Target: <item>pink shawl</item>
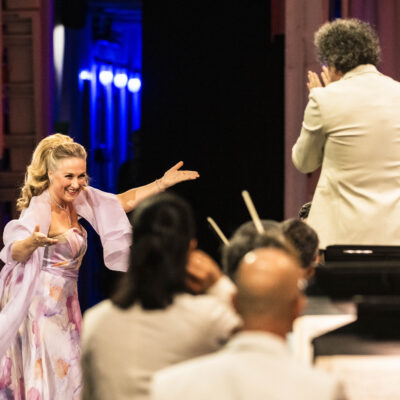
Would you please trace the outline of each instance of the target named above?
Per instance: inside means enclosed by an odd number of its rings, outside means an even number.
[[[39,224],[41,233],[48,234],[51,218],[50,196],[47,190],[40,195],[32,198],[29,207],[22,212],[18,220],[12,220],[5,227],[3,238],[5,246],[0,253],[0,258],[6,263],[0,274],[0,299],[3,293],[5,281],[13,269],[18,268],[20,275],[14,293],[0,313],[0,357],[4,354],[14,339],[20,325],[26,316],[30,304],[33,298],[42,263],[44,251],[43,247],[37,248],[26,263],[20,263],[13,260],[11,256],[11,246],[13,242],[27,238],[34,230],[35,226]],[[131,240],[131,225],[119,201],[116,196],[87,186],[79,195],[74,204],[76,210],[79,215],[88,221],[99,235],[103,246],[104,261],[109,270],[126,271],[128,267],[128,259]]]

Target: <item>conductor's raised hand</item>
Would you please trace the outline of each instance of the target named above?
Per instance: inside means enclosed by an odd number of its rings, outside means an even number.
[[[162,191],[180,182],[191,180],[195,180],[195,179],[199,178],[199,174],[197,171],[185,170],[180,170],[184,163],[181,161],[175,165],[164,173],[163,177],[159,181]]]
[[[331,76],[329,72],[329,70],[327,66],[322,66],[322,68],[321,77],[324,84],[326,86],[331,83]]]
[[[312,71],[308,71],[307,77],[308,79],[307,86],[310,92],[311,90],[312,89],[318,87],[322,87],[322,84],[319,78],[318,74]]]
[[[308,76],[308,78],[307,86],[310,92],[313,88],[317,87],[321,87],[326,86],[331,83],[331,80],[328,68],[327,66],[322,66],[321,76],[323,84],[322,84],[318,74],[312,71],[308,71],[307,78]]]
[[[45,247],[56,244],[59,241],[56,239],[50,238],[44,234],[40,232],[40,228],[39,225],[36,225],[34,231],[31,236],[32,242],[32,243],[36,248],[39,247]]]

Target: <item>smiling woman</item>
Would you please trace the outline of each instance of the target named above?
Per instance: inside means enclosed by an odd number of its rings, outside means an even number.
[[[50,182],[49,189],[49,193],[52,203],[52,225],[48,236],[54,236],[58,233],[65,231],[66,226],[69,228],[75,227],[79,228],[77,214],[73,207],[72,203],[77,197],[86,184],[87,180],[86,175],[86,161],[80,158],[73,157],[58,161],[55,171],[50,170],[48,174]]]
[[[70,158],[59,161],[57,167],[54,171],[50,170],[48,174],[50,182],[50,189],[53,195],[52,199],[58,204],[62,204],[62,202],[68,203],[75,199],[79,193],[81,188],[86,184],[86,164],[85,160],[78,158]]]
[[[179,182],[198,178],[198,173],[194,171],[181,171],[182,161],[167,171],[161,179],[142,187],[131,189],[119,195],[108,194],[87,186],[88,182],[86,171],[86,150],[67,135],[55,134],[42,140],[34,151],[17,204],[21,214],[20,219],[11,221],[4,230],[4,247],[0,254],[1,259],[6,263],[0,274],[0,397],[13,398],[68,399],[79,399],[81,390],[80,350],[81,314],[77,293],[77,281],[79,268],[86,250],[86,232],[78,221],[81,217],[87,220],[99,234],[102,242],[106,267],[114,270],[127,271],[127,259],[131,242],[131,228],[125,212],[132,210],[140,200]]]

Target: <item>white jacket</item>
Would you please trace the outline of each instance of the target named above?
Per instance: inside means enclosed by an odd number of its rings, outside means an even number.
[[[307,173],[313,171],[322,165],[320,178],[314,196],[308,222],[317,232],[320,238],[321,249],[331,244],[359,244],[400,245],[400,83],[378,72],[373,65],[361,65],[346,73],[341,80],[331,83],[326,88],[312,88],[305,112],[301,134],[292,150],[292,158],[295,165],[301,172]]]
[[[308,365],[302,364],[292,358],[288,351],[284,340],[275,335],[264,332],[255,332],[245,331],[235,336],[224,349],[212,355],[206,356],[165,369],[155,375],[152,388],[152,400],[304,400],[337,400],[345,398],[341,386],[335,379],[323,372],[312,369]]]

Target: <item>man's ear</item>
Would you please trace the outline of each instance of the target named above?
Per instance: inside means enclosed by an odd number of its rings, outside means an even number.
[[[339,80],[343,77],[344,73],[338,70],[334,67],[328,67],[329,75],[331,82],[334,82]]]

